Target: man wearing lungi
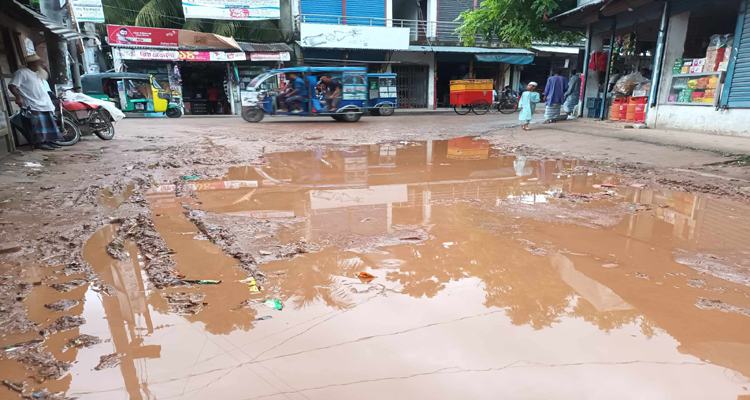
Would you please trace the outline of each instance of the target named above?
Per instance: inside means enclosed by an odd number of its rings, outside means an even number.
[[[48,93],[43,80],[37,73],[45,66],[38,55],[33,55],[25,58],[27,68],[21,68],[15,72],[8,88],[15,97],[16,104],[23,109],[30,109],[32,116],[32,126],[30,134],[30,138],[37,149],[52,150],[59,146],[54,142],[62,139],[54,117],[55,108]]]

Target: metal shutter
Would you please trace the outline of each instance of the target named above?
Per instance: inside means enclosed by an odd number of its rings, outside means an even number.
[[[735,36],[735,48],[733,51],[728,69],[728,75],[725,83],[726,87],[722,101],[722,105],[731,108],[750,108],[750,8],[748,4],[750,0],[745,0],[742,4],[738,19],[738,24]]]
[[[464,11],[474,9],[474,0],[439,0],[438,7],[438,20],[444,22],[452,22]],[[453,25],[449,25],[444,28],[438,27],[439,35],[439,40],[444,41],[457,41],[460,39],[453,34]]]
[[[385,6],[386,0],[350,0],[346,2],[346,7],[347,25],[362,25],[385,26],[384,18],[386,18]]]
[[[318,17],[304,16],[310,14],[332,16],[343,16],[343,11],[342,0],[301,0],[301,11],[304,17],[303,22],[316,23],[341,24],[342,22],[340,18],[330,17]]]

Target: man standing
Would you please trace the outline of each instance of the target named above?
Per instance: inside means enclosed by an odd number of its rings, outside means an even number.
[[[215,87],[211,86],[207,89],[208,110],[210,115],[213,115],[217,113],[218,99],[219,93],[218,95],[218,91]]]
[[[31,142],[36,148],[44,150],[54,150],[58,145],[54,142],[62,139],[54,117],[55,108],[42,80],[37,73],[45,67],[39,55],[33,55],[25,58],[27,68],[21,68],[15,72],[9,84],[9,89],[14,96],[16,104],[23,109],[30,109],[32,116]]]
[[[337,111],[341,101],[342,95],[342,84],[332,79],[328,76],[324,75],[319,78],[327,87],[326,101],[329,106],[328,111],[333,112]]]
[[[568,88],[565,94],[565,102],[563,106],[564,110],[567,115],[567,119],[573,119],[573,113],[575,106],[579,104],[580,99],[581,95],[581,85],[582,81],[581,76],[575,68],[571,72],[571,76],[568,83]]]
[[[546,95],[545,124],[557,122],[559,118],[565,93],[568,89],[568,82],[565,78],[561,76],[561,71],[558,70],[554,71],[554,75],[549,78],[543,94]]]

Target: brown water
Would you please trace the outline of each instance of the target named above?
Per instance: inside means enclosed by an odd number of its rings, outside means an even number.
[[[79,329],[52,335],[46,344],[60,360],[77,360],[67,377],[40,385],[82,399],[219,399],[550,398],[737,399],[750,394],[750,311],[746,261],[750,248],[750,206],[668,191],[631,188],[615,175],[573,174],[577,161],[530,161],[520,157],[500,156],[483,141],[460,140],[361,146],[346,151],[267,154],[265,167],[232,167],[225,179],[195,182],[198,199],[187,206],[231,217],[242,244],[260,242],[267,248],[301,239],[324,245],[322,251],[260,265],[270,280],[258,295],[240,281],[248,275],[216,245],[200,237],[169,185],[161,185],[148,196],[157,230],[175,252],[178,271],[190,279],[221,279],[222,284],[155,290],[148,286],[136,246],[126,243],[133,261],[114,261],[104,250],[114,236],[114,227],[105,227],[88,241],[83,254],[103,279],[118,289],[118,296],[102,296],[87,287],[63,294],[41,285],[27,299],[33,321],[58,318],[41,305],[62,298],[86,300],[65,314],[84,316],[88,322]],[[169,313],[164,292],[204,292],[206,308],[191,317]],[[262,239],[236,227],[295,218],[296,223]],[[58,352],[63,342],[82,332],[110,341],[87,349]],[[279,298],[285,306],[281,312],[262,306],[239,308],[245,300]],[[100,355],[122,353],[120,366],[94,372]],[[26,373],[13,361],[1,361],[4,377],[22,380]],[[732,312],[696,307],[699,298],[718,300],[735,307]],[[590,195],[609,190],[615,193],[586,203],[569,201],[574,194]],[[428,240],[410,240],[418,230],[428,232]],[[361,271],[376,276],[370,283],[356,278]],[[18,398],[13,392],[0,391],[0,397]]]

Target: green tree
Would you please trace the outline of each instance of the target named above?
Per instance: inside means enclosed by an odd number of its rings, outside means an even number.
[[[473,45],[477,40],[490,42],[499,41],[520,47],[528,47],[534,42],[560,42],[571,43],[581,39],[581,35],[574,32],[560,30],[555,26],[546,22],[546,18],[572,8],[576,5],[575,0],[485,0],[477,10],[468,10],[460,14],[456,20],[463,24],[456,30],[462,42],[469,46]]]
[[[224,36],[233,37],[238,40],[271,41],[280,41],[284,40],[276,20],[244,21],[185,19],[180,0],[102,0],[107,24],[183,29],[212,33]]]

